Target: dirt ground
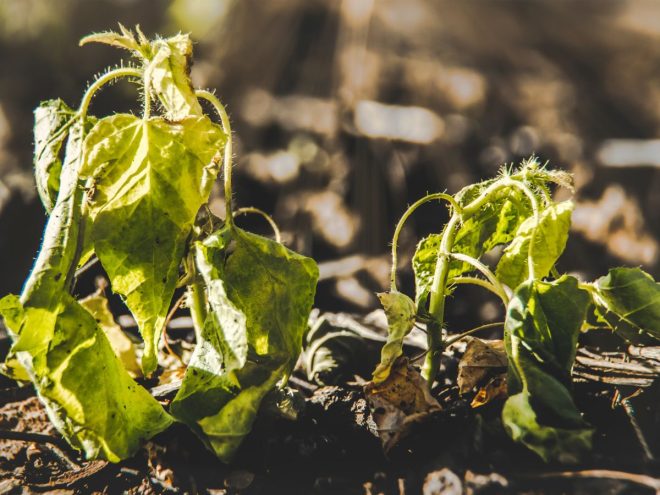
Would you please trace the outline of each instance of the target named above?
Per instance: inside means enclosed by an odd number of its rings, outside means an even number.
[[[457,368],[464,346],[451,347],[443,357],[442,376],[432,393],[443,408],[420,421],[385,456],[359,374],[377,359],[380,342],[371,338],[383,329],[364,323],[364,319],[342,314],[329,316],[362,333],[360,360],[345,359],[340,374],[326,373],[323,380],[337,384],[320,386],[302,369],[297,370],[289,384],[300,401],[295,403],[296,414],[285,417],[266,403],[253,429],[230,466],[220,463],[183,425],[176,425],[153,439],[132,458],[118,464],[85,460],[56,433],[31,386],[22,387],[3,378],[0,391],[0,493],[16,494],[35,493],[84,494],[96,493],[285,494],[417,494],[431,495],[478,494],[655,494],[660,490],[660,463],[656,458],[660,437],[660,410],[656,407],[660,398],[660,347],[622,348],[616,344],[606,347],[581,346],[574,371],[576,403],[596,430],[593,455],[588,461],[576,466],[548,465],[508,439],[498,420],[502,403],[496,400],[476,409],[470,405],[475,393],[460,395],[456,383]],[[177,386],[151,388],[164,404],[173,396]],[[419,349],[410,341],[405,349],[410,356],[419,355]]]

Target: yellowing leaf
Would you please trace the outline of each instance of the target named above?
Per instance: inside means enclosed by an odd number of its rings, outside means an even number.
[[[141,371],[137,359],[134,344],[123,331],[120,326],[116,323],[108,305],[108,301],[104,295],[98,293],[89,296],[79,301],[79,302],[95,319],[100,328],[104,331],[107,338],[115,354],[120,360],[127,371],[132,377],[137,377],[141,375]]]
[[[41,200],[48,213],[53,209],[59,189],[59,185],[62,163],[59,157],[60,150],[68,135],[68,130],[75,116],[75,111],[69,108],[61,99],[43,101],[34,111],[35,122],[34,129],[34,168],[37,190]]]
[[[121,33],[117,33],[112,31],[107,31],[96,33],[83,37],[78,45],[82,46],[88,43],[101,43],[131,51],[138,56],[149,56],[149,44],[141,35],[138,40],[133,33],[120,24],[119,25]],[[139,35],[143,34],[138,29],[137,30]]]
[[[157,344],[175,288],[179,266],[192,225],[199,208],[207,201],[214,180],[218,172],[218,155],[225,143],[225,133],[206,117],[190,117],[174,124],[159,118],[143,120],[131,115],[119,114],[100,120],[85,140],[85,161],[80,175],[94,179],[95,196],[90,206],[92,220],[91,237],[95,251],[111,280],[113,291],[122,295],[138,323],[145,345],[142,368],[146,376],[155,369]]]
[[[313,301],[318,273],[315,261],[290,251],[277,242],[234,228],[224,228],[195,245],[196,263],[204,279],[209,302],[207,318],[180,389],[171,406],[174,416],[191,426],[221,460],[228,462],[246,434],[250,431],[261,401],[272,388],[291,372],[301,350],[303,336]]]
[[[478,258],[495,246],[511,242],[517,229],[530,214],[531,210],[521,197],[520,191],[514,190],[505,195],[500,195],[469,218],[458,227],[451,250],[455,253],[459,253]],[[425,238],[419,243],[412,262],[415,275],[416,289],[416,301],[419,307],[424,305],[432,285],[438,256],[438,251],[443,234],[432,234]],[[449,267],[448,280],[474,270],[473,266],[465,262],[452,260]],[[469,185],[463,195],[463,202],[467,199],[474,199],[474,195],[484,187],[492,182],[488,181],[473,191]]]
[[[187,34],[180,34],[167,39],[158,39],[153,42],[151,48],[154,54],[145,67],[145,78],[152,86],[165,111],[165,115],[168,120],[177,121],[190,116],[202,116],[202,109],[194,93],[189,74],[192,55],[192,42]]]
[[[30,374],[40,398],[45,405],[50,418],[58,429],[73,446],[84,451],[87,458],[104,458],[115,463],[133,454],[142,442],[171,425],[171,419],[158,403],[130,377],[113,351],[104,333],[97,325],[93,317],[68,294],[61,294],[59,309],[53,313],[27,305],[23,306],[17,298],[0,303],[0,310],[7,324],[19,337],[12,351]]]
[[[386,379],[389,375],[391,367],[398,357],[402,355],[403,351],[403,340],[408,333],[412,330],[415,322],[416,312],[416,308],[415,304],[409,297],[402,293],[398,292],[387,292],[377,294],[380,300],[388,320],[388,334],[387,341],[381,351],[381,360],[377,367],[373,373],[373,383],[379,383]]]
[[[431,396],[426,383],[417,370],[410,365],[406,357],[401,357],[392,364],[391,371],[383,381],[378,383],[371,382],[366,385],[364,389],[385,453],[406,436],[411,426],[415,423],[422,422],[435,412],[441,410],[440,404]]]
[[[529,247],[535,228],[533,258],[535,278],[539,279],[547,276],[565,248],[570,228],[571,216],[573,204],[570,200],[558,204],[549,206],[540,213],[539,224],[536,228],[536,218],[530,217],[520,225],[512,242],[505,250],[497,266],[496,275],[499,280],[514,289],[528,278],[529,271],[528,258]]]
[[[485,341],[480,339],[472,338],[468,343],[464,354],[459,362],[457,382],[460,393],[464,394],[472,390],[474,387],[483,383],[488,379],[493,377],[507,370],[507,359],[504,347],[503,341],[499,340],[493,341]]]

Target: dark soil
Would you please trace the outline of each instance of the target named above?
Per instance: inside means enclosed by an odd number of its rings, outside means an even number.
[[[298,371],[290,384],[305,399],[295,420],[286,419],[266,406],[231,466],[220,463],[186,428],[178,424],[153,439],[132,458],[118,464],[85,460],[58,436],[31,387],[21,387],[3,378],[0,391],[0,493],[54,493],[65,494],[114,493],[291,494],[514,494],[582,493],[587,494],[660,494],[660,463],[655,458],[660,440],[660,379],[659,347],[627,352],[582,348],[576,365],[574,395],[587,420],[597,429],[593,457],[580,466],[547,465],[507,438],[499,421],[501,402],[495,401],[477,409],[470,408],[470,396],[461,397],[455,384],[458,350],[445,354],[443,365],[445,384],[438,385],[433,393],[444,408],[417,425],[385,457],[361,384],[343,381],[339,385],[317,386]]]

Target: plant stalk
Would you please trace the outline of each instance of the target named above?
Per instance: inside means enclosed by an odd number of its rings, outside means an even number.
[[[457,212],[454,212],[446,226],[439,248],[439,253],[430,294],[429,311],[432,319],[427,328],[427,334],[428,350],[422,371],[422,375],[425,379],[430,390],[440,367],[441,355],[443,351],[442,332],[442,327],[444,320],[445,301],[450,259],[450,253],[456,233],[456,228],[460,221],[460,217]]]
[[[461,210],[460,206],[451,195],[444,193],[436,193],[434,194],[430,194],[420,199],[414,203],[406,210],[397,223],[392,239],[391,254],[392,259],[390,279],[391,281],[391,291],[393,292],[397,291],[396,276],[398,265],[398,240],[402,229],[406,221],[414,212],[417,208],[426,203],[435,200],[446,200],[452,207],[454,212],[457,212],[460,216]]]
[[[224,150],[223,164],[224,180],[225,208],[225,220],[228,226],[233,228],[234,224],[234,220],[232,210],[232,160],[233,156],[232,147],[232,138],[231,123],[225,108],[214,94],[206,90],[196,90],[195,95],[199,98],[204,99],[211,103],[220,118],[222,127],[227,137],[227,139]]]

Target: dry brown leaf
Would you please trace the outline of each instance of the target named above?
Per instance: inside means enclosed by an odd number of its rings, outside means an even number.
[[[475,387],[485,383],[489,380],[505,372],[507,367],[507,357],[502,340],[493,340],[487,341],[475,338],[473,338],[468,342],[466,350],[458,366],[458,374],[457,381],[460,393],[464,394],[470,391]]]
[[[407,358],[399,357],[394,364],[387,379],[377,384],[370,382],[365,387],[365,395],[369,402],[374,420],[385,452],[387,452],[407,434],[412,424],[423,421],[431,414],[442,409],[440,404],[433,398],[428,390],[426,382],[415,368],[410,365]]]
[[[506,373],[502,373],[492,378],[491,378],[485,386],[480,388],[476,395],[471,402],[471,407],[474,408],[480,407],[496,399],[505,399],[508,395],[508,391]]]

